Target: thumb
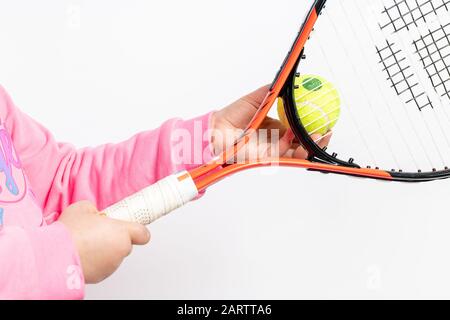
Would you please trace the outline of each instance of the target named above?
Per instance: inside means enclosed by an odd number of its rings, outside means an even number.
[[[140,224],[132,222],[126,222],[131,241],[133,245],[143,245],[147,244],[150,240],[151,236],[149,230],[144,226]]]
[[[263,101],[269,91],[270,85],[266,85],[249,94],[242,98],[245,101],[252,105],[255,109],[259,108],[260,105]]]

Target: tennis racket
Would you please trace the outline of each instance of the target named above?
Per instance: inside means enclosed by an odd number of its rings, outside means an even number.
[[[112,218],[148,224],[196,198],[199,193],[224,178],[240,171],[257,167],[277,165],[302,168],[315,171],[399,182],[418,182],[431,181],[450,177],[449,163],[450,155],[450,0],[311,0],[311,7],[289,52],[258,111],[243,135],[233,146],[211,162],[196,169],[170,176],[109,208],[104,212]],[[318,74],[338,88],[341,103],[340,120],[334,131],[332,143],[325,149],[320,147],[307,130],[297,107],[299,97],[295,90],[306,83],[299,83],[301,75]],[[283,99],[285,112],[291,128],[299,142],[309,152],[308,160],[286,159],[264,159],[243,163],[229,162],[249,141],[251,136],[260,126],[279,96]],[[327,116],[332,117],[332,109]],[[330,123],[337,119],[329,119]]]

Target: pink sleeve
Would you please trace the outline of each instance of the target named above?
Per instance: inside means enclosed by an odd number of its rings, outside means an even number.
[[[0,230],[0,299],[82,299],[84,294],[84,281],[79,259],[69,234],[63,225],[57,222],[47,227],[37,227],[28,229],[17,227],[5,227]]]
[[[210,138],[209,133],[211,114],[188,121],[178,119],[170,120],[157,129],[138,134],[125,142],[78,150],[68,143],[57,143],[48,130],[15,107],[7,93],[0,86],[0,112],[1,120],[11,136],[15,148],[32,189],[49,225],[42,227],[30,227],[0,226],[0,299],[22,298],[37,299],[74,299],[83,297],[84,281],[78,256],[70,235],[63,225],[56,221],[60,213],[72,203],[82,200],[90,200],[102,209],[172,173],[193,168],[211,159]]]
[[[69,144],[56,142],[51,133],[38,123],[17,109],[6,93],[2,89],[0,93],[7,99],[7,109],[2,112],[7,115],[5,126],[11,134],[13,142],[35,194],[46,214],[59,212],[72,203],[82,200],[89,200],[96,204],[99,209],[103,209],[166,176],[175,172],[199,166],[212,158],[209,133],[211,114],[187,121],[176,119],[168,121],[157,129],[140,133],[125,142],[78,150]]]

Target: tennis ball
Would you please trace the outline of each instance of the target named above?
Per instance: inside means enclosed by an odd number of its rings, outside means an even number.
[[[339,118],[341,101],[339,93],[334,85],[322,77],[313,75],[304,75],[296,77],[294,85],[295,85],[294,94],[299,120],[309,134],[319,134],[324,135],[332,129],[336,124]],[[278,102],[278,112],[280,121],[285,125],[290,127],[285,113],[283,100],[279,97]]]

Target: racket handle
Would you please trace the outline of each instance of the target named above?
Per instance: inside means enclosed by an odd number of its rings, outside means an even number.
[[[146,225],[155,221],[189,202],[198,196],[198,190],[193,180],[187,170],[177,174],[169,176],[152,185],[104,210],[104,213],[111,218],[126,221],[135,222]]]

